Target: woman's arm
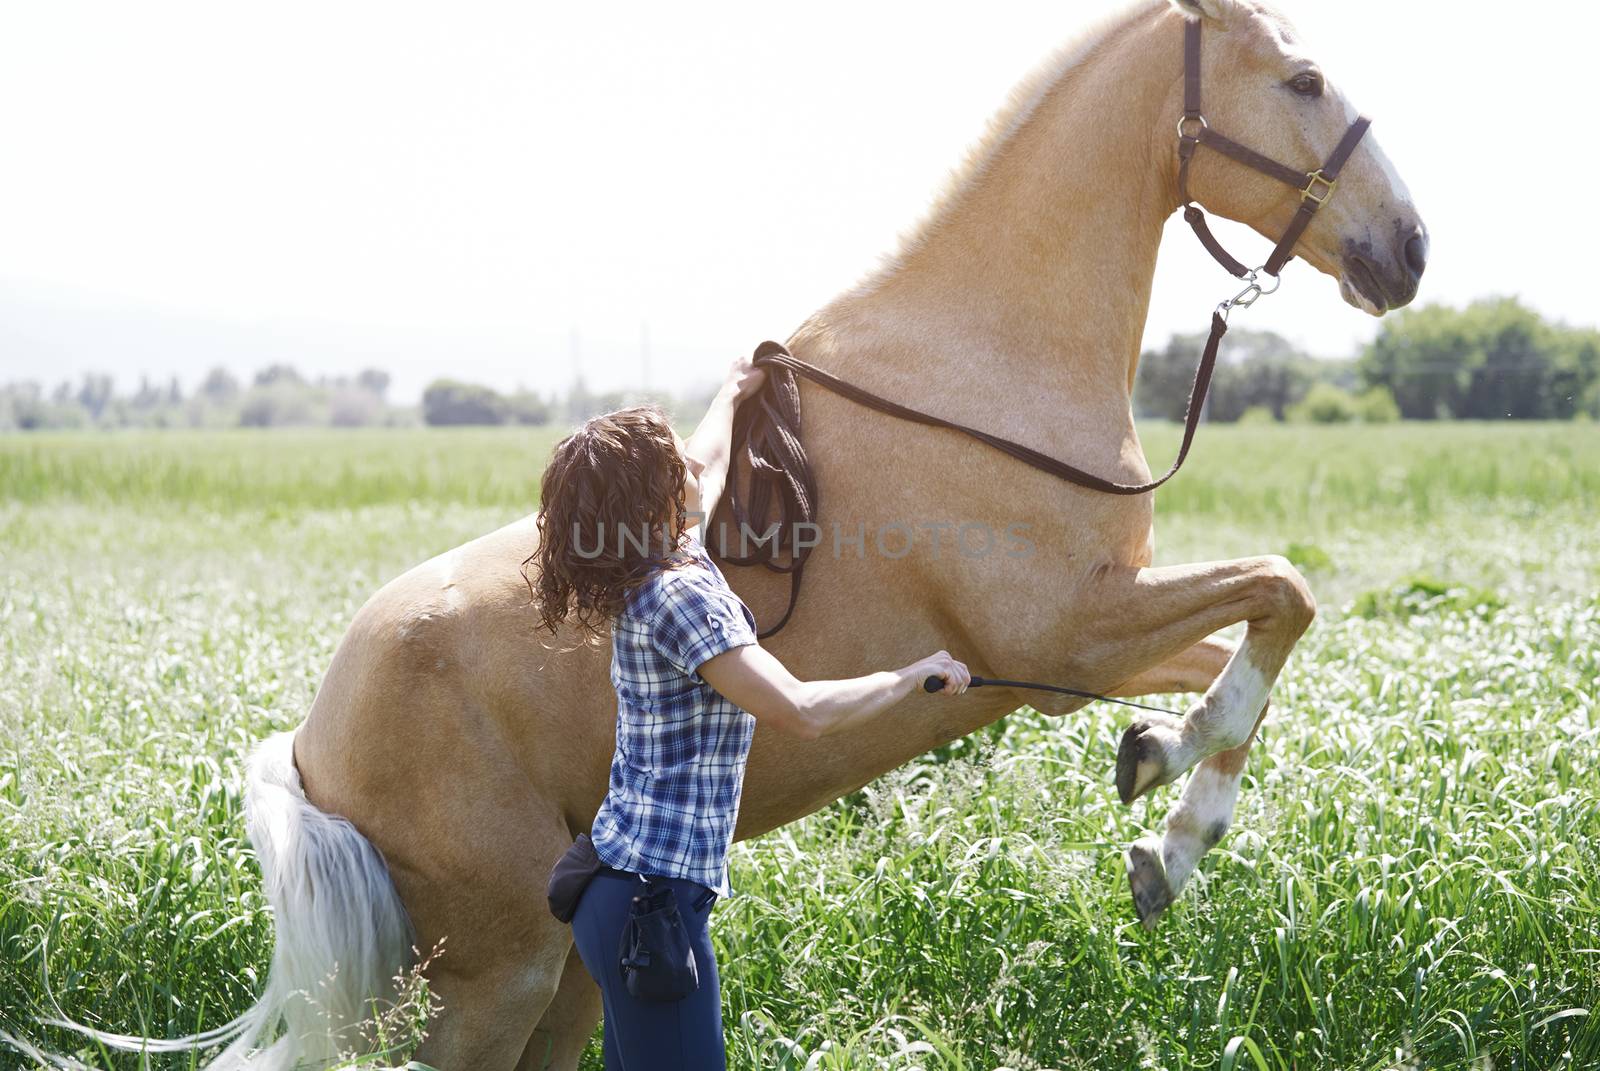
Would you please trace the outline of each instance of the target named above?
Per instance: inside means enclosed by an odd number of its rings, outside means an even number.
[[[938,694],[959,695],[965,691],[971,679],[966,666],[942,651],[899,669],[843,680],[799,681],[776,658],[757,644],[744,644],[710,658],[697,669],[702,678],[727,699],[764,722],[788,734],[811,740],[862,724],[921,687],[928,675],[945,678],[945,688]]]
[[[754,366],[749,356],[736,360],[696,430],[685,443],[686,453],[703,465],[700,480],[701,493],[700,512],[707,522],[714,514],[724,489],[731,461],[731,442],[734,413],[741,402],[756,393],[765,381],[766,371]]]

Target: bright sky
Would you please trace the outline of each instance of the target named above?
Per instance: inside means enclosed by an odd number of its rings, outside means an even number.
[[[591,387],[702,385],[764,338],[782,339],[811,311],[858,278],[914,222],[1014,83],[1050,50],[1120,2],[993,0],[981,5],[821,0],[781,7],[720,0],[690,4],[114,3],[0,1],[0,381],[114,371],[125,388],[142,374],[194,382],[216,362],[243,374],[278,359],[315,374],[387,367],[403,401],[440,373],[508,387],[565,388],[579,359]],[[1420,302],[1514,292],[1553,317],[1594,324],[1597,159],[1600,155],[1600,5],[1536,0],[1521,5],[1406,0],[1280,0],[1315,57],[1375,120],[1373,132],[1407,181],[1433,236]],[[1279,331],[1318,355],[1345,356],[1373,334],[1377,322],[1342,304],[1333,282],[1296,262],[1278,295],[1251,308],[1242,322]],[[1200,329],[1228,283],[1175,217],[1169,224],[1146,339]],[[1222,237],[1265,254],[1270,243],[1227,230]]]

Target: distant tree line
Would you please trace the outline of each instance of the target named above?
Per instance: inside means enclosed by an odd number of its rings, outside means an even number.
[[[1224,338],[1207,403],[1206,419],[1219,422],[1294,421],[1329,423],[1404,419],[1566,419],[1578,416],[1600,417],[1600,332],[1549,322],[1511,297],[1475,301],[1463,309],[1440,305],[1404,310],[1386,318],[1374,340],[1354,360],[1319,360],[1307,356],[1276,333],[1234,328]],[[1143,352],[1135,388],[1135,409],[1141,416],[1182,420],[1205,335],[1174,335],[1162,349]]]
[[[421,407],[422,422],[432,426],[513,424],[540,425],[556,420],[576,424],[592,416],[634,404],[655,403],[676,419],[697,417],[709,404],[713,391],[677,395],[648,391],[617,391],[591,393],[580,376],[563,398],[549,398],[524,390],[504,395],[486,386],[450,379],[436,379],[424,391]]]
[[[1276,333],[1234,327],[1223,339],[1206,402],[1205,419],[1216,422],[1296,422],[1335,423],[1352,421],[1383,422],[1399,419],[1399,411],[1387,390],[1364,386],[1355,360],[1330,360],[1311,358]],[[1164,348],[1142,353],[1135,389],[1135,407],[1140,416],[1180,421],[1184,418],[1198,361],[1207,339],[1204,334],[1172,336]]]
[[[211,370],[193,392],[186,394],[175,377],[161,384],[144,377],[131,393],[117,394],[110,374],[86,374],[79,382],[64,381],[48,391],[36,381],[23,381],[0,386],[0,430],[119,428],[348,427],[431,425],[541,425],[556,421],[576,423],[598,413],[643,401],[660,403],[671,415],[693,418],[709,403],[711,392],[678,396],[646,392],[591,393],[580,379],[563,395],[546,396],[523,388],[505,395],[488,387],[449,379],[436,380],[425,390],[421,406],[398,406],[388,402],[389,373],[371,368],[354,375],[309,379],[288,364],[274,364],[258,371],[247,385],[221,366]]]
[[[385,397],[391,380],[387,372],[369,368],[352,377],[338,376],[309,380],[288,364],[274,364],[258,371],[247,385],[223,367],[213,368],[191,394],[184,393],[176,376],[162,385],[143,377],[133,393],[117,395],[111,375],[86,373],[78,383],[63,381],[47,393],[38,382],[26,381],[0,386],[0,429],[95,428],[187,428],[313,426],[353,427],[415,424],[415,410],[390,405]]]
[[[1276,333],[1235,328],[1225,336],[1207,402],[1206,419],[1218,422],[1380,422],[1397,419],[1539,419],[1600,418],[1600,331],[1549,322],[1513,298],[1490,298],[1459,308],[1434,304],[1388,316],[1373,341],[1353,360],[1312,359]],[[521,389],[510,393],[454,379],[437,379],[425,389],[420,407],[395,406],[386,399],[391,377],[375,367],[349,377],[306,378],[288,364],[273,364],[244,384],[222,367],[214,369],[186,396],[176,378],[162,384],[144,378],[132,393],[116,394],[110,375],[91,374],[48,390],[31,380],[0,386],[0,430],[53,428],[286,426],[511,425],[573,424],[624,405],[655,401],[676,419],[692,419],[704,410],[712,391],[679,395],[645,391],[590,392],[580,377],[562,396]],[[1133,402],[1140,417],[1182,420],[1204,335],[1172,335],[1164,347],[1142,353]]]
[[[1600,331],[1548,322],[1512,297],[1480,300],[1460,310],[1437,304],[1402,312],[1389,319],[1357,362],[1364,382],[1389,389],[1406,419],[1567,419],[1581,415],[1600,418]]]

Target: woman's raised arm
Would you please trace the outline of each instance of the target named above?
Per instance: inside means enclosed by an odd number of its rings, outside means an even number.
[[[723,652],[705,661],[696,672],[730,702],[786,734],[812,740],[865,722],[918,689],[929,675],[944,678],[945,686],[939,694],[960,695],[971,681],[967,667],[943,650],[904,667],[841,680],[800,681],[777,658],[757,644],[746,644]]]
[[[765,381],[766,371],[754,366],[751,357],[745,356],[735,361],[696,430],[685,443],[685,453],[703,466],[699,479],[701,490],[700,512],[707,523],[715,512],[725,486],[731,461],[732,420],[739,404],[757,392]]]

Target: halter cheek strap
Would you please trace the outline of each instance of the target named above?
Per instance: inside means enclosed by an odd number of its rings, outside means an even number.
[[[1184,45],[1184,111],[1178,123],[1179,190],[1184,216],[1203,246],[1223,268],[1240,279],[1251,275],[1251,270],[1224,248],[1211,231],[1200,208],[1194,204],[1188,189],[1188,173],[1194,153],[1202,144],[1300,191],[1301,204],[1262,269],[1276,277],[1294,254],[1293,250],[1315,213],[1332,195],[1342,168],[1371,125],[1366,116],[1356,118],[1320,169],[1308,172],[1299,171],[1263,155],[1213,130],[1203,115],[1200,90],[1201,22],[1197,18],[1186,21]]]

